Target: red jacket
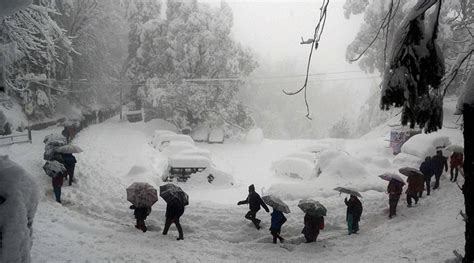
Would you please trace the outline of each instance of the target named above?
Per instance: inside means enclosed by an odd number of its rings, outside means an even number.
[[[463,154],[461,153],[453,153],[450,158],[450,165],[451,167],[455,167],[462,166],[463,164]]]
[[[52,183],[53,187],[62,187],[63,183],[63,178],[65,178],[61,175],[58,175],[52,178]]]

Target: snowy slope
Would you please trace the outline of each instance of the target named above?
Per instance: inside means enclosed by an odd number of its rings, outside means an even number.
[[[398,216],[391,220],[387,220],[388,198],[384,191],[387,183],[376,176],[383,172],[394,171],[411,161],[407,158],[394,158],[381,130],[357,140],[328,139],[316,141],[308,140],[264,140],[259,144],[247,144],[235,141],[222,144],[198,144],[198,147],[210,150],[216,167],[234,176],[235,184],[213,186],[206,183],[197,184],[181,183],[181,187],[189,194],[190,202],[182,218],[185,240],[179,242],[174,239],[177,235],[173,226],[167,237],[161,235],[164,220],[165,202],[160,198],[147,221],[150,231],[143,233],[134,229],[134,218],[125,197],[125,188],[134,181],[145,181],[157,187],[161,184],[161,174],[166,164],[165,158],[148,144],[155,129],[159,129],[160,124],[123,123],[114,118],[107,122],[90,127],[80,133],[75,143],[85,151],[77,156],[77,185],[63,187],[64,205],[54,203],[49,179],[42,171],[43,137],[57,129],[34,132],[32,145],[15,145],[0,149],[0,154],[7,154],[37,177],[43,191],[34,226],[33,262],[65,261],[84,262],[111,261],[178,262],[240,261],[261,262],[289,261],[354,262],[442,262],[451,258],[453,249],[462,250],[464,225],[457,215],[463,206],[462,195],[458,188],[443,177],[441,188],[429,197],[424,197],[416,207],[407,209],[404,196],[400,201]],[[247,208],[235,204],[245,198],[248,184],[255,184],[258,192],[277,194],[288,203],[292,212],[282,230],[282,236],[288,240],[283,247],[272,244],[269,230],[270,216],[262,210],[258,213],[264,227],[258,231],[244,218]],[[274,175],[270,167],[273,162],[293,152],[319,144],[339,152],[336,159],[348,165],[337,162],[324,169],[319,177],[304,181]],[[296,206],[300,198],[316,198],[327,207],[326,228],[321,233],[316,243],[304,244],[300,233],[303,226],[303,212]],[[344,196],[331,189],[342,184],[362,191],[364,208],[359,235],[346,236]],[[452,142],[462,141],[461,133],[457,130],[445,129]],[[363,167],[351,174],[347,167]]]

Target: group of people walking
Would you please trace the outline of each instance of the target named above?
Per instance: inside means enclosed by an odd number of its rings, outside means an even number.
[[[179,236],[178,236],[177,240],[183,240],[184,238],[183,231],[180,222],[180,218],[184,213],[185,208],[184,204],[177,202],[168,202],[167,204],[165,216],[166,219],[162,234],[166,236],[168,232],[171,225],[174,223],[178,231]],[[147,229],[145,222],[146,218],[150,215],[151,211],[151,207],[144,206],[140,207],[133,205],[129,208],[134,210],[134,214],[136,221],[136,228],[146,233]]]
[[[250,185],[248,189],[249,193],[246,199],[238,202],[237,205],[249,204],[249,211],[245,216],[245,218],[251,221],[255,225],[256,229],[261,229],[260,222],[262,221],[255,217],[262,206],[266,212],[269,213],[269,209],[258,193],[256,193],[254,185]],[[363,210],[361,201],[354,195],[350,195],[349,200],[344,200],[347,207],[346,219],[348,227],[348,234],[350,235],[359,231],[359,225],[358,225]],[[323,230],[325,225],[323,216],[315,216],[305,212],[304,221],[304,226],[301,233],[303,234],[307,243],[315,242],[321,230]],[[283,212],[275,208],[274,207],[271,216],[271,225],[269,229],[273,239],[273,243],[277,243],[277,241],[284,242],[284,238],[280,235],[282,226],[287,220]]]
[[[425,189],[428,197],[431,192],[431,180],[434,175],[435,181],[433,189],[439,189],[440,185],[440,179],[443,171],[448,172],[448,158],[444,156],[441,150],[438,150],[434,156],[427,156],[420,166],[419,169],[424,176],[409,176],[407,180],[408,185],[406,192],[407,206],[411,208],[414,202],[415,206],[423,195]],[[404,183],[392,178],[387,187],[387,192],[389,195],[389,219],[396,215],[396,208],[399,200],[402,194]],[[457,180],[458,174],[463,164],[463,154],[455,151],[450,158],[450,182],[456,182]]]

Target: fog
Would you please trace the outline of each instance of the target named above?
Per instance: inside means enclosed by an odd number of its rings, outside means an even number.
[[[305,119],[306,111],[303,95],[285,96],[281,90],[296,90],[303,86],[310,46],[300,44],[301,39],[313,38],[314,30],[319,18],[322,1],[259,1],[229,1],[234,17],[233,36],[240,43],[251,48],[256,55],[259,65],[249,82],[249,86],[245,95],[248,103],[253,111],[258,125],[262,126],[268,137],[327,137],[327,129],[343,116],[351,120],[355,121],[371,89],[378,85],[378,81],[360,70],[356,63],[350,64],[345,59],[346,48],[356,36],[363,16],[354,16],[349,20],[344,18],[343,11],[344,0],[331,1],[328,8],[327,20],[318,50],[313,53],[310,70],[311,75],[308,90],[308,100],[313,121]],[[268,126],[269,117],[272,113],[280,116],[281,125],[275,125],[274,120]],[[311,133],[301,133],[300,129],[313,129]],[[218,5],[217,1],[210,3]]]

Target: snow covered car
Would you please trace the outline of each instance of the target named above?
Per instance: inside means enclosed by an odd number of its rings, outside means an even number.
[[[165,147],[166,149],[167,144],[172,141],[182,141],[187,142],[193,145],[194,145],[194,141],[193,140],[190,136],[186,135],[178,134],[164,134],[160,136],[153,142],[153,146],[156,150],[156,148],[160,151],[162,151]]]
[[[169,142],[165,142],[162,144],[161,151],[164,155],[171,156],[180,153],[183,151],[188,150],[195,150],[197,149],[195,145],[190,143],[186,141],[171,141]]]
[[[192,149],[186,149],[182,151],[179,152],[180,155],[190,155],[201,156],[205,157],[209,159],[211,159],[211,153],[209,150],[200,148],[194,148]]]
[[[291,157],[303,159],[311,162],[314,163],[316,162],[316,154],[311,152],[310,152],[298,151],[300,152],[295,152],[288,155],[287,157]]]
[[[32,226],[39,199],[39,190],[35,179],[21,167],[6,156],[0,156],[0,262],[30,262],[30,251],[32,244]]]
[[[154,147],[157,144],[160,137],[160,136],[168,134],[171,135],[176,135],[176,133],[172,131],[166,130],[155,130],[153,136],[151,143]]]
[[[204,126],[199,126],[197,127],[191,131],[191,134],[190,134],[194,141],[199,142],[207,142],[209,138],[209,134],[210,132],[208,127]]]
[[[309,161],[305,159],[294,157],[285,157],[277,161],[272,164],[272,168],[277,175],[282,176],[300,179],[309,179],[316,176],[316,168],[314,162]]]
[[[171,181],[176,178],[180,182],[185,182],[192,174],[203,171],[203,170],[208,169],[211,165],[210,159],[203,156],[193,155],[185,155],[177,154],[169,157],[168,162],[168,168],[163,177],[163,181]]]
[[[211,143],[224,143],[224,130],[222,129],[213,129],[209,134],[208,142]]]

